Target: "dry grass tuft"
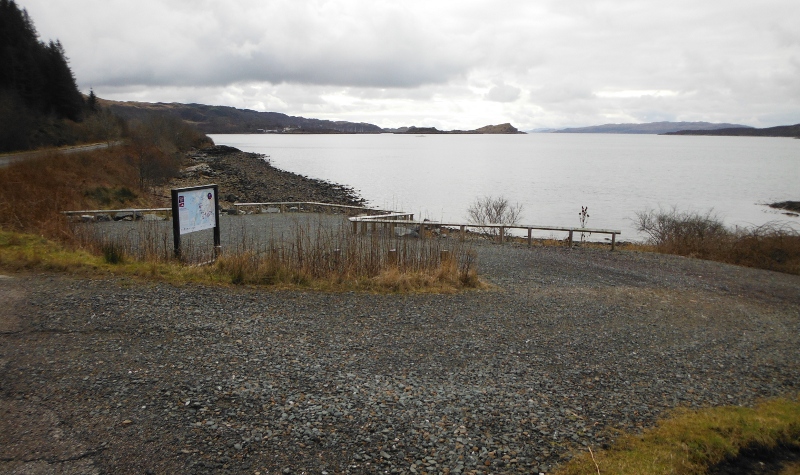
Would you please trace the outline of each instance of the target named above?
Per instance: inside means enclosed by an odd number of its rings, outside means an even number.
[[[722,407],[693,411],[682,409],[675,412],[673,416],[663,420],[654,428],[639,435],[627,435],[618,440],[611,449],[593,453],[593,458],[588,451],[580,454],[554,473],[558,475],[585,475],[596,474],[598,469],[603,474],[698,475],[707,473],[708,468],[728,459],[734,459],[743,449],[760,448],[770,450],[780,447],[794,447],[800,449],[800,399],[777,399],[760,404],[754,408],[732,407]]]
[[[234,284],[296,286],[330,290],[361,290],[385,292],[447,292],[470,288],[481,288],[482,284],[477,277],[474,252],[458,241],[433,239],[401,239],[376,233],[365,236],[351,234],[346,228],[328,229],[318,226],[314,232],[307,226],[296,225],[291,239],[285,240],[272,238],[260,245],[244,240],[236,249],[221,256],[213,268],[219,279]]]

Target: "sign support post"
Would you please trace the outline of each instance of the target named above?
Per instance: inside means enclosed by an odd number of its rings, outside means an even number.
[[[221,253],[220,219],[219,210],[218,188],[216,184],[213,185],[214,202],[215,224],[213,229],[214,249],[214,259],[218,258]]]
[[[181,260],[181,252],[180,223],[178,203],[178,196],[179,190],[173,188],[171,192],[172,218],[173,226],[174,254],[176,259]]]

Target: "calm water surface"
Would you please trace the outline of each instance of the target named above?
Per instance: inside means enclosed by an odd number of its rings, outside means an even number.
[[[464,221],[467,209],[477,196],[503,196],[524,206],[522,223],[578,227],[581,205],[589,208],[587,226],[623,230],[622,240],[640,239],[631,222],[637,211],[670,207],[703,212],[713,209],[728,225],[752,226],[778,220],[800,228],[800,220],[767,208],[763,203],[800,199],[800,140],[784,138],[719,137],[595,134],[562,134],[426,136],[388,135],[260,135],[212,135],[214,142],[268,155],[277,168],[354,187],[372,206],[407,211],[432,220]]]

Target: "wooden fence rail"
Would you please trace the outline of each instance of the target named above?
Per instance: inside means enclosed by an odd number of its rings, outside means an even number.
[[[347,211],[365,213],[392,213],[389,211],[357,206],[315,202],[301,202],[270,202],[248,203],[233,203],[234,208],[237,212],[242,208],[254,207],[259,209],[259,211],[265,207],[275,207],[281,212],[304,211],[314,208],[320,208],[331,210]],[[88,210],[62,211],[61,213],[67,216],[108,214],[123,213],[132,213],[136,215],[144,213],[166,213],[171,216],[172,208],[136,208],[114,209]],[[404,216],[408,216],[413,219],[413,215],[401,214]]]
[[[464,239],[467,228],[487,230],[487,228],[498,229],[498,239],[501,244],[505,241],[506,230],[513,229],[527,230],[527,246],[532,247],[532,231],[562,231],[568,233],[567,244],[571,247],[573,243],[574,233],[595,234],[611,234],[611,251],[615,250],[616,236],[621,234],[621,230],[538,225],[521,225],[487,224],[480,225],[472,223],[452,223],[428,221],[415,221],[412,214],[410,219],[396,219],[396,217],[409,216],[401,213],[392,213],[391,218],[387,215],[367,216],[360,216],[349,218],[354,233],[359,233],[359,226],[362,232],[366,232],[369,224],[374,232],[378,224],[382,224],[384,228],[389,227],[392,233],[397,226],[417,226],[421,230],[428,228],[459,228],[461,239]],[[424,232],[420,232],[420,237],[424,237]]]
[[[101,210],[89,210],[67,211],[63,211],[60,213],[69,216],[90,216],[92,220],[96,219],[94,215],[113,215],[119,213],[130,213],[135,221],[137,219],[145,213],[164,213],[170,218],[172,214],[172,208],[127,208],[125,209]]]
[[[369,213],[393,213],[390,211],[371,208],[360,206],[335,204],[329,203],[302,201],[296,202],[263,202],[243,203],[239,202],[232,204],[237,211],[241,208],[257,208],[262,209],[265,207],[272,207],[276,208],[281,212],[304,211],[303,207],[308,208],[320,208],[333,210]]]

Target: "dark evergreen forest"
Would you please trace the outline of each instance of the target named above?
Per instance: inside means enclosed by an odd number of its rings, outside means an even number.
[[[86,113],[87,106],[78,88],[63,47],[58,40],[45,42],[40,40],[33,23],[25,10],[18,7],[14,0],[0,0],[0,152],[29,149],[44,146],[72,143],[76,140],[75,132],[69,124],[80,122]]]

